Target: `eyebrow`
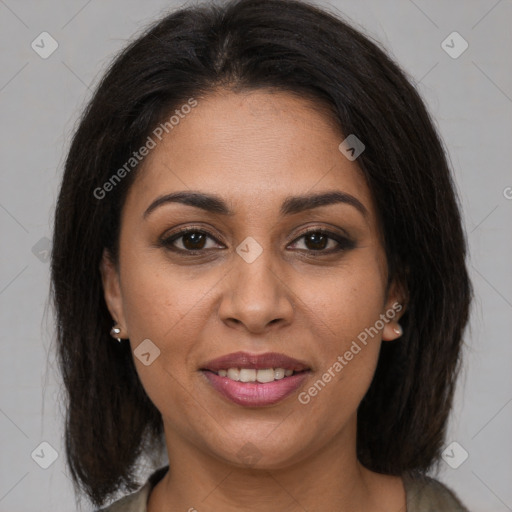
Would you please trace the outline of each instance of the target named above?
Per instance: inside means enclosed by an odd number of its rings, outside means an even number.
[[[345,192],[334,191],[297,196],[290,196],[286,197],[281,206],[280,213],[281,216],[294,214],[320,207],[341,203],[350,205],[357,209],[365,218],[368,216],[368,211],[364,205],[355,197]],[[147,218],[149,214],[162,205],[169,203],[178,203],[191,206],[202,209],[210,213],[231,216],[235,214],[223,199],[217,195],[193,191],[181,191],[164,195],[159,197],[150,204],[143,214],[143,219]]]

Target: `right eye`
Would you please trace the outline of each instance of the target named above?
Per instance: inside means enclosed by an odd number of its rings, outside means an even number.
[[[207,243],[208,237],[218,243],[214,237],[209,232],[195,228],[186,228],[162,239],[161,244],[172,251],[191,254],[192,255],[198,254],[204,250]],[[180,241],[182,247],[177,247],[176,242]]]

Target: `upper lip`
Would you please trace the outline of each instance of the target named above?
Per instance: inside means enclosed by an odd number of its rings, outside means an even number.
[[[279,368],[288,369],[298,372],[311,369],[306,363],[281,353],[271,352],[260,354],[253,354],[241,351],[222,356],[204,363],[200,369],[205,370],[218,371],[224,369],[234,368],[257,369]]]

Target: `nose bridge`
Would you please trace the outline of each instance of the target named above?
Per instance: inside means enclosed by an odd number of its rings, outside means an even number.
[[[275,295],[276,265],[275,257],[269,245],[263,246],[254,238],[249,236],[237,246],[236,251],[237,255],[235,272],[237,280],[249,284],[254,294],[258,290],[262,292],[273,292]],[[242,289],[249,291],[247,288],[242,287]]]
[[[280,278],[279,273],[280,265],[276,256],[268,245],[264,247],[255,238],[248,236],[236,247],[236,254],[234,258],[234,267],[230,273],[229,284],[229,289],[224,295],[220,310],[222,320],[235,320],[239,323],[243,323],[249,330],[254,331],[262,330],[271,322],[276,323],[278,319],[285,322],[290,322],[293,309],[287,287],[284,284],[284,278]]]

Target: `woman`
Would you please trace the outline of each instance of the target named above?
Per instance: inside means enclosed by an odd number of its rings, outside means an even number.
[[[467,510],[453,492],[426,473],[440,463],[472,292],[465,264],[466,245],[457,199],[444,150],[422,101],[403,73],[374,43],[334,16],[302,1],[242,0],[219,6],[207,5],[183,9],[162,19],[123,51],[103,78],[76,131],[68,155],[55,216],[52,281],[57,318],[60,365],[68,397],[66,425],[67,460],[78,492],[82,489],[95,506],[102,506],[121,490],[128,495],[103,510],[159,512],[165,510],[231,511],[310,510],[420,511]],[[136,479],[142,457],[153,457],[152,473],[143,486]],[[155,460],[164,447],[170,464],[157,468]]]

